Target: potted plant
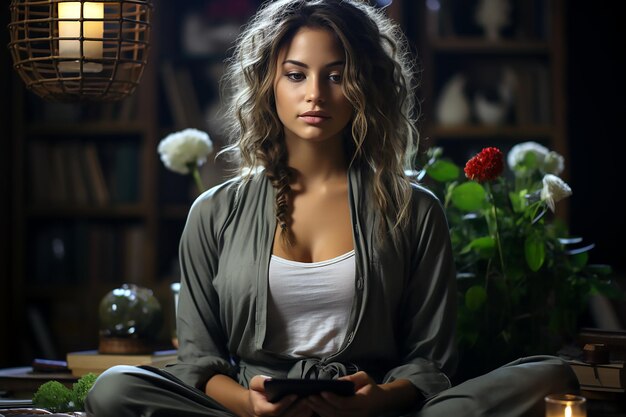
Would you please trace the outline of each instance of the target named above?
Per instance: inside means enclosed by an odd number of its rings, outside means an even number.
[[[588,253],[594,244],[585,245],[581,238],[570,236],[567,226],[554,212],[558,202],[572,194],[571,188],[558,175],[563,171],[564,161],[562,156],[535,142],[524,142],[513,147],[506,158],[510,172],[505,173],[504,155],[498,148],[486,148],[467,162],[463,170],[444,156],[441,148],[431,148],[419,176],[440,198],[446,210],[457,270],[459,296],[458,341],[461,357],[461,378],[472,377],[521,356],[536,354],[555,354],[560,347],[575,336],[580,315],[586,310],[588,298],[594,293],[613,294],[609,280],[610,266],[588,264]]]

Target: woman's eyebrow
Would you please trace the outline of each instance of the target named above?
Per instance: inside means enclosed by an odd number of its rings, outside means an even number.
[[[283,62],[283,65],[287,64],[291,64],[305,68],[309,68],[310,67],[306,64],[296,60],[288,59]],[[339,60],[338,61],[334,61],[329,63],[325,65],[326,68],[331,67],[339,66],[343,66],[345,61]]]

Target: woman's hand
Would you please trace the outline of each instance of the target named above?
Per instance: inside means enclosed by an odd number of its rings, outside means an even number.
[[[345,397],[326,392],[319,395],[307,397],[306,402],[315,413],[321,417],[351,417],[376,416],[388,411],[401,411],[416,404],[419,397],[418,392],[410,382],[405,380],[399,380],[379,386],[366,372],[361,371],[339,379],[351,381],[355,384],[355,396]]]
[[[265,391],[264,382],[269,377],[261,376],[256,376],[251,379],[249,389],[245,388],[228,376],[220,374],[215,374],[207,383],[205,390],[206,394],[217,401],[237,415],[243,417],[310,417],[314,414],[304,399],[298,399],[295,395],[286,397],[275,403],[270,403],[265,396]]]
[[[257,375],[251,379],[248,392],[249,406],[250,416],[257,417],[271,416],[290,417],[310,417],[314,414],[306,400],[300,399],[294,395],[289,396],[282,398],[279,402],[272,403],[267,400],[265,393],[264,382],[268,377]]]

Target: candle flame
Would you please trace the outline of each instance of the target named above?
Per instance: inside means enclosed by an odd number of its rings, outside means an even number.
[[[59,2],[58,6],[59,28],[59,56],[63,58],[81,58],[81,52],[84,57],[90,59],[102,59],[103,55],[104,9],[104,3],[98,2]],[[78,72],[80,66],[78,61],[68,61],[59,62],[59,69],[63,72]],[[83,65],[83,72],[99,72],[103,69],[101,63],[88,62]],[[81,18],[95,20],[81,21]],[[88,40],[83,38],[92,38]]]
[[[572,417],[572,410],[570,405],[567,405],[565,408],[564,413],[564,417]]]

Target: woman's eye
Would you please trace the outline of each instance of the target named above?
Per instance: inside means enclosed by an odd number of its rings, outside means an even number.
[[[286,74],[287,78],[293,81],[300,81],[304,79],[304,75],[301,73],[297,73],[290,73]]]
[[[340,83],[342,79],[342,78],[341,74],[331,74],[330,76],[329,74],[329,79],[334,82],[336,83]]]

